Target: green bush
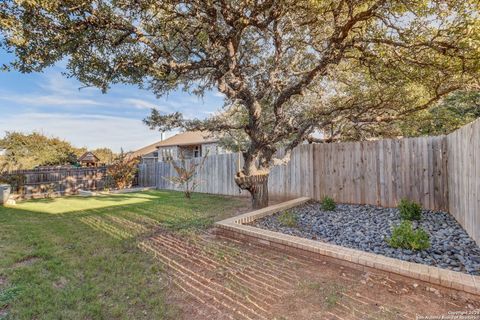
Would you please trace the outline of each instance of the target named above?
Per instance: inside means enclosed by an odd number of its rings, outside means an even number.
[[[421,214],[422,210],[421,205],[413,201],[409,201],[408,199],[401,199],[400,203],[398,204],[398,208],[400,213],[400,217],[404,220],[420,220],[421,218]]]
[[[323,210],[328,211],[334,211],[336,207],[336,205],[335,201],[331,198],[327,196],[326,196],[322,199],[321,204],[321,206]]]
[[[420,228],[414,230],[410,221],[405,220],[399,225],[395,227],[392,232],[392,236],[387,241],[390,246],[396,248],[402,248],[416,250],[422,250],[426,249],[430,247],[429,235],[426,231]]]
[[[285,211],[279,215],[278,220],[283,226],[292,227],[296,227],[297,225],[297,215],[289,211]]]

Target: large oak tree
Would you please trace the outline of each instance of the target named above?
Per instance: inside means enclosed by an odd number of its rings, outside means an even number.
[[[167,130],[175,127],[233,133],[240,132],[247,137],[243,166],[235,177],[237,184],[251,193],[254,207],[262,207],[268,204],[267,181],[271,166],[284,160],[274,158],[280,146],[288,152],[307,139],[317,130],[321,131],[362,109],[366,120],[385,121],[396,118],[397,110],[390,110],[380,97],[377,104],[369,100],[370,86],[382,94],[381,88],[404,88],[404,82],[419,83],[424,90],[422,98],[430,96],[436,99],[473,81],[478,67],[478,9],[476,1],[364,0],[126,0],[31,0],[19,1],[7,0],[0,4],[0,25],[4,37],[3,46],[18,57],[10,66],[24,72],[38,71],[63,59],[68,61],[68,74],[88,85],[100,87],[104,92],[113,83],[132,83],[151,90],[159,96],[179,88],[201,95],[206,90],[216,89],[225,95],[225,107],[221,113],[205,120],[185,119],[177,112],[165,116],[154,110],[146,122],[153,128]],[[348,100],[349,88],[340,85],[347,83],[347,74],[354,76],[358,89],[353,96],[366,98],[362,107]],[[417,103],[416,108],[428,107],[428,103]],[[401,113],[410,107],[402,104]],[[349,104],[338,103],[343,100]]]

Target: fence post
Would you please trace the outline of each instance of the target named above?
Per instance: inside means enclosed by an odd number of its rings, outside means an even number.
[[[158,189],[158,162],[154,162],[154,183],[155,189]]]

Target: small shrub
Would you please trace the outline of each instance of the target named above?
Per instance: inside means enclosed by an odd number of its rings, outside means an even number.
[[[426,249],[430,247],[429,235],[426,231],[420,228],[414,230],[410,221],[405,220],[399,225],[395,227],[392,232],[392,236],[387,241],[390,246],[396,248],[400,248],[416,250],[422,250]]]
[[[200,162],[194,161],[186,161],[185,153],[181,150],[179,154],[179,161],[174,161],[171,159],[168,161],[173,167],[176,172],[176,175],[168,177],[163,177],[172,183],[178,186],[183,190],[185,198],[190,199],[193,191],[197,188],[200,182],[196,177],[197,177],[199,171],[203,166],[207,158],[208,154],[208,149],[206,153],[202,158]]]
[[[420,220],[421,218],[421,214],[422,210],[421,205],[413,201],[409,201],[408,199],[401,199],[400,203],[398,204],[398,208],[400,213],[400,217],[404,220]]]
[[[109,187],[110,189],[112,186],[112,181],[115,188],[122,189],[131,187],[135,179],[138,170],[137,166],[140,158],[128,158],[121,152],[120,156],[115,160],[113,164],[108,167],[107,172]]]
[[[279,215],[278,220],[283,226],[290,227],[296,227],[298,223],[297,220],[297,216],[293,213],[290,211],[285,211]]]
[[[329,211],[334,211],[336,207],[336,203],[335,202],[331,197],[326,196],[322,199],[321,204],[322,210]]]

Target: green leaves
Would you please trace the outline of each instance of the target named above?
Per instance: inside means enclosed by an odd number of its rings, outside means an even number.
[[[420,204],[417,203],[413,201],[409,201],[408,199],[401,199],[401,200],[398,205],[398,209],[400,214],[400,217],[404,220],[420,220],[421,218],[422,209],[420,205]]]
[[[397,122],[397,126],[403,135],[408,136],[435,135],[447,134],[480,117],[480,91],[460,91],[451,94],[444,99],[427,110],[423,110],[416,113]]]
[[[38,133],[25,134],[17,132],[7,132],[4,138],[0,140],[0,148],[6,149],[5,154],[0,157],[0,171],[8,171],[18,169],[30,169],[42,165],[61,165],[71,163],[72,154],[80,153],[85,150],[75,148],[69,143],[58,138],[51,138]]]
[[[387,241],[389,245],[395,248],[402,248],[416,250],[423,250],[430,247],[429,234],[420,227],[413,229],[412,220],[421,220],[421,206],[413,201],[406,199],[402,199],[398,205],[398,209],[402,220],[401,224],[394,227],[392,231],[392,236]]]
[[[0,140],[0,149],[6,149],[5,154],[0,157],[0,172],[21,169],[31,169],[37,166],[74,164],[77,162],[77,157],[85,152],[86,148],[76,148],[68,142],[55,137],[48,137],[42,134],[35,132],[28,134],[17,132],[6,132],[4,138]],[[93,151],[99,158],[101,163],[110,163],[114,159],[115,155],[109,148],[100,148]]]
[[[334,199],[328,196],[324,196],[321,202],[321,204],[322,210],[329,211],[335,211],[336,207],[336,203],[335,203]]]
[[[426,231],[420,228],[413,230],[412,223],[406,220],[402,222],[399,226],[397,226],[393,229],[391,238],[388,241],[389,245],[395,248],[402,248],[416,250],[422,250],[426,249],[430,247],[429,235]]]
[[[172,130],[177,128],[182,127],[184,121],[181,113],[177,112],[171,114],[167,114],[163,115],[156,109],[152,109],[150,116],[144,119],[144,123],[152,129],[157,129],[163,132]]]
[[[207,90],[216,89],[225,96],[225,105],[221,115],[215,115],[207,119],[185,120],[177,110],[165,115],[155,111],[145,120],[146,125],[164,131],[179,127],[189,130],[208,130],[228,136],[243,135],[235,148],[246,152],[243,173],[247,176],[256,171],[268,171],[275,162],[274,155],[281,146],[289,151],[311,137],[315,131],[322,131],[327,139],[362,140],[377,137],[396,137],[404,132],[398,123],[431,107],[452,92],[480,87],[479,17],[477,4],[473,1],[346,1],[321,0],[251,1],[204,1],[182,0],[162,1],[140,0],[102,1],[26,1],[4,0],[0,5],[2,46],[16,55],[10,66],[24,72],[38,71],[62,59],[68,60],[68,75],[75,77],[83,83],[106,91],[112,83],[134,84],[150,90],[160,96],[179,88],[200,96]]]

